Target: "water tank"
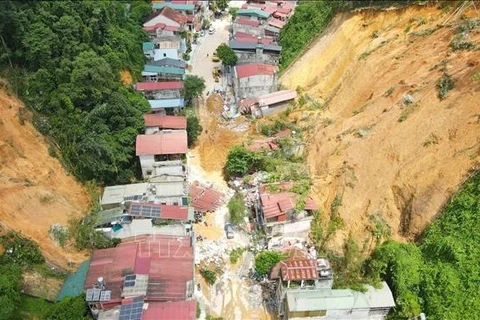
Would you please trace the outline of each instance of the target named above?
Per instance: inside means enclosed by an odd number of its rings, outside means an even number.
[[[104,289],[104,278],[102,277],[98,277],[97,282],[97,284],[100,289]]]

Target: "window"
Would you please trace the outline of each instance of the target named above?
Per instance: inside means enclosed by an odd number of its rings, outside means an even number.
[[[163,57],[166,57],[167,56],[166,53],[163,53]]]
[[[178,204],[179,203],[175,201],[174,203],[173,201],[173,205],[177,206]]]
[[[150,176],[151,174],[152,176],[152,170],[147,170],[146,173],[146,175]]]

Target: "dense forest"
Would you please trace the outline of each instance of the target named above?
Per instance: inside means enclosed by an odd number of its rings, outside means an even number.
[[[480,265],[480,171],[477,171],[451,200],[441,213],[440,218],[432,223],[426,231],[420,244],[403,244],[388,240],[377,248],[367,266],[371,275],[384,278],[391,287],[396,299],[397,306],[392,317],[396,319],[405,319],[417,316],[423,311],[429,319],[480,319]]]
[[[135,156],[134,149],[135,137],[143,128],[142,114],[149,110],[147,101],[134,91],[131,85],[121,84],[120,71],[131,73],[134,79],[138,77],[144,62],[144,57],[141,48],[141,42],[148,39],[141,27],[143,19],[152,12],[148,2],[82,1],[20,2],[1,1],[0,6],[0,64],[3,76],[7,77],[25,103],[34,113],[33,122],[40,132],[51,138],[50,153],[59,157],[67,169],[83,181],[92,180],[107,184],[128,182],[135,177]]]

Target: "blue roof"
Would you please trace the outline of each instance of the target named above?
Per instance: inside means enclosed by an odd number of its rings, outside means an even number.
[[[161,73],[168,74],[174,74],[181,75],[185,74],[185,69],[181,68],[169,67],[161,66],[149,65],[145,65],[144,67],[144,71],[147,72],[149,72],[161,74]]]
[[[152,8],[156,10],[162,9],[163,7],[167,6],[173,9],[173,10],[186,11],[194,11],[195,7],[195,5],[191,4],[179,4],[164,2],[160,2],[162,3],[153,3]]]
[[[153,50],[155,45],[154,44],[153,42],[144,42],[142,46],[143,46],[143,50],[144,52],[148,51],[152,51]]]
[[[152,100],[148,100],[149,103],[152,109],[165,108],[174,108],[183,107],[184,105],[184,100],[185,99],[182,98],[178,99],[172,99]]]
[[[57,297],[57,301],[59,301],[66,297],[75,297],[83,293],[84,284],[86,280],[87,275],[89,268],[90,262],[91,261],[87,260],[80,265],[76,272],[70,275],[65,281],[62,287],[60,292]]]
[[[254,16],[260,18],[267,19],[270,15],[271,14],[260,9],[255,8],[251,8],[249,9],[241,9],[237,10],[237,15],[242,16]]]

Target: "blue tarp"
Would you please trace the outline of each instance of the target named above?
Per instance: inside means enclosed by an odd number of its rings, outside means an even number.
[[[149,65],[145,65],[144,67],[144,71],[146,72],[150,72],[160,74],[174,74],[181,75],[185,74],[185,69],[181,68],[169,67],[159,66]]]
[[[184,99],[164,99],[160,100],[148,100],[149,103],[152,109],[165,108],[173,108],[184,107]]]
[[[87,260],[80,265],[76,272],[68,276],[63,285],[60,292],[57,297],[57,301],[59,301],[66,297],[75,297],[83,293],[84,283],[85,283],[90,264],[90,260]]]

